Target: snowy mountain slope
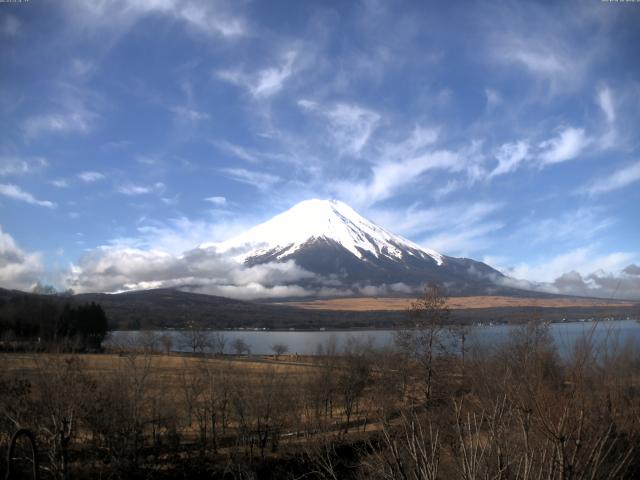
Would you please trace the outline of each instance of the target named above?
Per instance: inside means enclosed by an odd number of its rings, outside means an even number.
[[[305,270],[316,274],[316,278],[306,281],[322,285],[344,286],[361,285],[422,285],[431,281],[445,285],[451,292],[464,293],[494,293],[499,290],[493,282],[503,274],[483,263],[468,259],[450,257],[420,246],[379,226],[364,218],[343,202],[332,200],[314,200],[305,201],[236,237],[219,244],[203,244],[202,248],[215,247],[218,252],[229,254],[238,261],[250,266],[273,262],[293,261]]]
[[[435,251],[423,248],[374,224],[360,215],[345,203],[334,200],[321,200],[314,199],[301,202],[285,212],[253,228],[241,235],[216,246],[219,252],[239,252],[235,256],[238,260],[245,261],[253,257],[260,257],[268,254],[278,260],[284,259],[315,240],[321,240],[333,242],[342,247],[359,259],[364,259],[367,254],[372,255],[377,258],[382,257],[401,259],[407,255],[435,261],[438,265],[442,264],[443,256]]]

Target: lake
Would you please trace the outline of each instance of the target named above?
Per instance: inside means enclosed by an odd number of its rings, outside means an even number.
[[[349,339],[371,343],[375,348],[393,344],[395,330],[297,331],[234,330],[220,331],[224,335],[226,342],[225,353],[234,353],[231,345],[234,340],[241,339],[249,346],[252,354],[264,355],[273,353],[271,346],[277,343],[287,345],[290,354],[315,354],[319,344],[325,345],[329,342],[335,342],[340,350]],[[554,323],[549,326],[549,330],[561,355],[566,355],[571,352],[576,342],[592,332],[595,345],[611,348],[630,342],[640,347],[640,323],[633,320],[613,320],[600,322],[578,322]],[[471,327],[466,341],[470,347],[490,348],[501,345],[509,340],[516,325],[487,325]],[[131,331],[113,331],[105,342],[105,346],[123,344],[141,346],[145,340],[145,332]],[[190,350],[182,332],[178,330],[155,330],[156,335],[169,335],[172,340],[171,351],[182,352]],[[213,335],[214,331],[207,331],[207,335]]]

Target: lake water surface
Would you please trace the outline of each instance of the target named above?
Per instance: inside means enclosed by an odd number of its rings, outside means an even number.
[[[382,347],[393,344],[395,330],[352,330],[330,331],[275,331],[253,330],[228,330],[221,332],[226,341],[225,353],[233,353],[232,342],[238,338],[243,340],[249,346],[252,354],[264,355],[273,353],[271,346],[277,343],[285,344],[291,354],[315,354],[318,350],[318,345],[326,345],[330,342],[335,342],[339,350],[351,339],[369,343],[376,347]],[[549,331],[561,355],[565,355],[572,351],[576,342],[588,336],[592,336],[594,344],[610,349],[622,346],[628,342],[640,347],[640,323],[633,320],[616,320],[603,322],[578,322],[554,323],[549,326]],[[514,329],[520,327],[512,325],[471,326],[466,343],[471,347],[490,348],[498,346],[508,341]],[[136,331],[113,331],[106,342],[106,346],[122,344],[142,346],[145,340],[145,333]],[[153,332],[156,336],[167,335],[172,339],[172,350],[178,352],[190,351],[182,332],[178,330],[157,330]],[[207,331],[207,335],[214,335],[213,331]]]

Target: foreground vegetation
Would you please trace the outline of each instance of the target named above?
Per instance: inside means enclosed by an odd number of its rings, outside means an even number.
[[[27,429],[35,435],[40,478],[116,478],[453,479],[591,479],[638,478],[640,474],[640,353],[635,345],[612,336],[596,346],[588,333],[569,356],[560,358],[544,324],[534,321],[515,330],[509,342],[493,350],[470,350],[465,343],[466,327],[452,325],[445,300],[434,287],[411,305],[404,330],[398,330],[394,348],[379,349],[351,340],[340,352],[333,342],[318,346],[318,354],[310,357],[286,356],[286,346],[274,345],[274,357],[250,357],[238,345],[234,356],[203,352],[194,335],[193,354],[182,356],[160,352],[165,346],[151,337],[141,348],[121,346],[118,352],[95,354],[71,354],[63,342],[56,351],[29,353],[23,351],[0,353],[0,453],[4,457],[14,431]],[[16,444],[11,463],[12,473],[33,469],[31,450],[24,436]],[[454,345],[442,344],[444,330],[458,338]],[[0,478],[6,474],[7,464],[1,464]]]
[[[407,349],[375,351],[365,345],[353,343],[340,353],[325,345],[323,355],[306,359],[184,356],[164,355],[149,351],[94,355],[4,353],[0,380],[1,444],[4,453],[11,433],[21,426],[35,433],[39,447],[41,478],[196,478],[400,478],[423,479],[448,478],[472,479],[483,478],[636,478],[640,472],[637,451],[640,439],[640,355],[630,346],[597,351],[586,340],[568,361],[560,361],[543,326],[524,327],[507,346],[492,352],[467,352],[463,366],[461,356],[412,356]],[[24,459],[15,463],[18,468],[29,467]],[[28,457],[24,444],[17,447]]]

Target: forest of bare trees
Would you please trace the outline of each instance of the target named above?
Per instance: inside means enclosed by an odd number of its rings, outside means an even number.
[[[202,350],[194,332],[185,332],[185,341],[193,340],[193,351],[187,355],[168,354],[161,340],[149,338],[146,347],[108,354],[4,353],[0,373],[0,446],[4,458],[12,434],[22,427],[33,433],[37,442],[40,478],[128,478],[443,479],[596,479],[637,478],[640,474],[640,351],[613,335],[604,345],[587,333],[568,356],[560,357],[545,325],[535,321],[516,329],[507,344],[491,349],[450,347],[442,343],[438,332],[451,326],[439,292],[431,290],[415,303],[406,326],[393,346],[378,349],[354,339],[339,349],[335,341],[318,346],[316,355],[283,361],[287,346],[273,345],[274,356],[241,357]],[[29,471],[31,454],[23,438],[16,446],[12,469]],[[246,346],[231,346],[241,356]],[[4,476],[8,465],[4,461],[0,476]]]

